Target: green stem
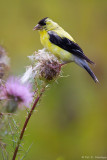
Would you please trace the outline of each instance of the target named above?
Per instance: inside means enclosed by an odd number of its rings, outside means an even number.
[[[28,123],[33,112],[38,102],[44,91],[44,89],[40,94],[35,100],[33,105],[26,119],[21,132],[20,135],[19,140],[14,152],[12,160],[15,160],[16,156],[18,152],[19,146],[23,137],[24,133]]]

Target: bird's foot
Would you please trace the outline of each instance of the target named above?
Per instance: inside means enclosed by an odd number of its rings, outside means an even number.
[[[60,68],[67,63],[60,63],[56,65],[48,64],[47,64],[50,68],[55,69]]]

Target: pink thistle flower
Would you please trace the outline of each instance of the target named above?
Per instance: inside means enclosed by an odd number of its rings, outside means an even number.
[[[3,94],[5,98],[9,100],[13,100],[19,104],[20,106],[25,105],[27,107],[29,106],[33,99],[33,93],[31,92],[31,88],[32,88],[30,84],[28,83],[22,84],[20,80],[21,79],[19,79],[15,77],[10,77],[5,84],[5,86],[3,90]]]

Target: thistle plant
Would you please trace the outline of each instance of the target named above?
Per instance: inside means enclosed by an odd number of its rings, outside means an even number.
[[[22,77],[21,79],[22,83],[30,82],[33,83],[34,88],[36,89],[35,92],[33,103],[31,108],[26,119],[21,132],[20,135],[19,140],[16,147],[15,152],[14,150],[13,160],[15,160],[19,147],[21,141],[23,137],[25,130],[30,119],[34,110],[37,105],[37,104],[40,99],[46,88],[50,82],[55,80],[59,76],[61,69],[61,64],[55,56],[50,54],[49,52],[44,49],[43,49],[36,52],[31,56],[29,56],[29,58],[31,61],[31,65],[28,67],[27,67],[26,71]]]
[[[14,146],[14,150],[12,160],[15,160],[20,146],[21,146],[21,142],[23,138],[25,131],[25,130],[38,102],[42,96],[44,92],[52,82],[54,82],[59,76],[61,72],[62,62],[61,62],[53,55],[45,49],[41,49],[43,50],[38,50],[38,52],[35,51],[33,55],[27,57],[30,59],[31,63],[31,65],[27,67],[26,68],[26,72],[21,76],[23,77],[17,77],[19,78],[13,76],[9,77],[5,82],[1,83],[0,90],[0,95],[3,108],[5,108],[5,113],[12,114],[17,113],[17,110],[23,108],[27,107],[27,116],[24,123],[23,127],[20,132],[17,136]],[[11,122],[10,124],[11,132],[13,133],[11,125]],[[0,114],[3,115],[3,113]]]

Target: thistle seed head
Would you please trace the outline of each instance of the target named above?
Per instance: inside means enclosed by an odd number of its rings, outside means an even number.
[[[32,79],[34,79],[38,78],[43,80],[44,81],[50,81],[56,79],[60,73],[61,69],[61,64],[57,58],[58,57],[56,57],[51,53],[45,49],[41,49],[43,50],[38,50],[38,52],[34,52],[34,54],[30,56],[29,57],[30,61],[31,59],[31,66],[27,67],[26,71],[21,80],[22,80],[23,83]]]
[[[40,78],[43,78],[49,81],[54,79],[60,74],[61,66],[57,61],[53,60],[49,61],[51,60],[46,60],[48,61],[43,61],[43,63],[40,68]]]

